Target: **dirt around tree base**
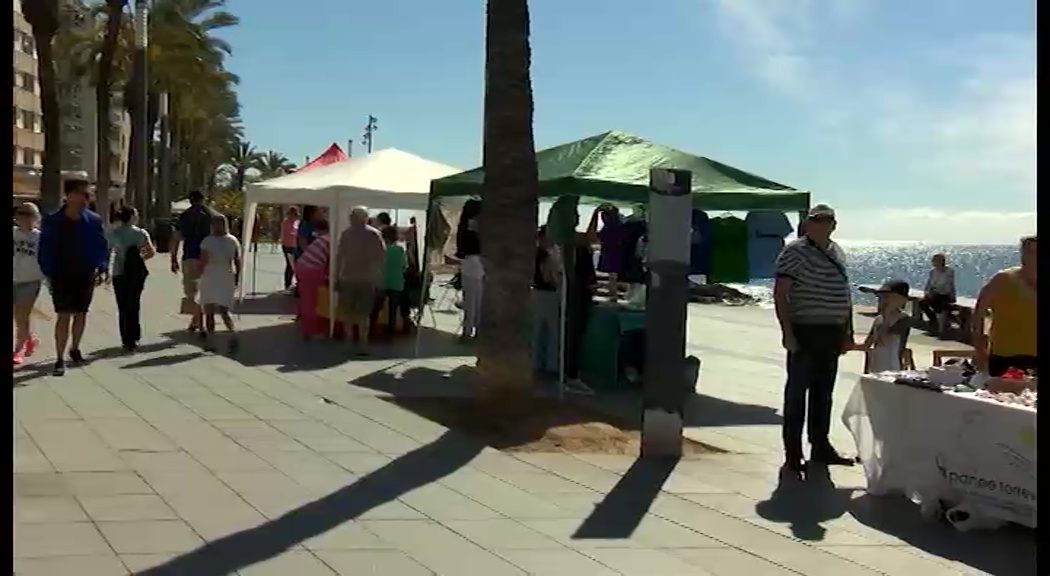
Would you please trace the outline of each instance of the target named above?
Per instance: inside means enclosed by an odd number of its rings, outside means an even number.
[[[403,397],[387,400],[412,412],[455,431],[477,438],[493,448],[510,452],[554,452],[626,455],[640,454],[640,433],[636,426],[626,422],[619,422],[607,415],[575,405],[569,401],[560,403],[552,399],[534,399],[528,405],[514,411],[513,417],[492,417],[471,398],[435,398]],[[683,457],[687,458],[710,454],[726,453],[725,451],[699,442],[683,439]]]

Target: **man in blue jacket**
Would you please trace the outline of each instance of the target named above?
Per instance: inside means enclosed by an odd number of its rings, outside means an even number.
[[[55,340],[57,358],[53,373],[57,377],[65,374],[65,355],[68,343],[69,358],[75,365],[84,361],[80,346],[86,325],[86,316],[92,300],[94,288],[104,280],[108,270],[109,251],[102,219],[88,208],[90,200],[90,186],[87,181],[74,179],[64,182],[65,202],[63,207],[42,220],[38,252],[38,260],[42,271],[47,279],[56,313]]]

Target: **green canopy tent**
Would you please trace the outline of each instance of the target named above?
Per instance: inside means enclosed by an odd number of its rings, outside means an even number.
[[[537,152],[540,199],[554,199],[564,196],[577,196],[585,201],[630,204],[647,203],[649,195],[649,169],[662,167],[688,170],[692,171],[693,203],[696,208],[706,210],[741,211],[762,210],[787,212],[809,210],[810,194],[709,159],[660,145],[621,131],[611,131]],[[455,197],[480,197],[484,171],[483,167],[431,181],[431,201]]]

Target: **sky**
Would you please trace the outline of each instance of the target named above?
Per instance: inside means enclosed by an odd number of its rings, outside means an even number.
[[[811,192],[813,201],[831,203],[838,211],[842,239],[962,243],[1012,243],[1035,230],[1035,54],[1034,3],[1027,0],[648,0],[530,0],[536,144],[541,149],[617,128]],[[309,11],[278,0],[227,0],[228,8],[242,19],[240,25],[221,34],[235,48],[228,67],[242,79],[239,91],[247,138],[262,150],[277,150],[299,164],[335,143],[354,139],[353,154],[362,154],[361,139],[369,113],[379,117],[375,148],[394,147],[465,170],[480,164],[484,25],[483,0],[312,0]]]

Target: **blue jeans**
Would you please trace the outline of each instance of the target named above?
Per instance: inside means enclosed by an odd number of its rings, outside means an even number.
[[[532,335],[533,365],[535,370],[551,373],[559,373],[560,365],[560,293],[556,291],[532,290],[534,312],[533,316]]]

